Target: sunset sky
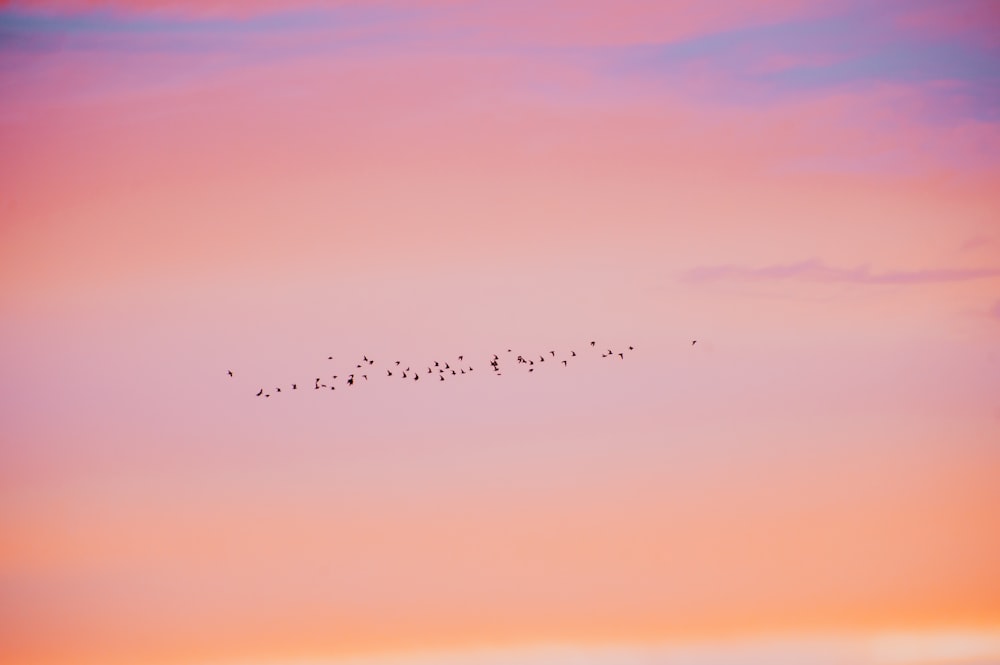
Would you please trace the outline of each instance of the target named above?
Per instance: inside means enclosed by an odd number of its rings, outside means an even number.
[[[992,0],[451,0],[301,1],[253,0],[0,0],[0,661],[6,665],[580,665],[982,665],[1000,662],[1000,3]],[[435,361],[476,370],[441,380],[424,372]],[[419,382],[399,377],[405,365],[424,373]]]

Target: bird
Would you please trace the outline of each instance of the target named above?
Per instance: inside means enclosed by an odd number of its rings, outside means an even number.
[[[402,378],[407,378],[407,375],[405,371],[404,371],[402,375]]]
[[[388,370],[387,371],[387,376],[391,377],[392,376],[392,372]]]
[[[263,389],[262,389],[255,395],[259,397],[260,396],[263,394]]]
[[[434,366],[436,367],[440,366],[439,365],[438,361],[434,361]]]
[[[550,350],[550,354],[554,357],[555,356],[555,352],[554,350]]]
[[[332,356],[328,356],[328,360],[332,360],[333,358]]]
[[[577,355],[575,351],[571,351],[571,355],[572,357],[576,357],[576,355]]]
[[[450,365],[446,362],[444,368],[446,369],[450,369]]]
[[[419,380],[419,374],[414,373],[414,381]]]
[[[460,362],[463,360],[463,356],[461,355],[460,356],[459,354],[458,359]]]
[[[567,362],[566,360],[562,360],[562,364],[565,366],[567,366]]]
[[[593,348],[594,347],[596,343],[595,341],[591,341],[590,344]]]
[[[696,344],[697,342],[697,340],[693,340],[691,343],[692,346]]]
[[[354,381],[354,375],[352,374],[347,381],[348,386],[353,385]]]
[[[530,369],[527,371],[532,372],[534,371],[534,368],[528,368]]]
[[[451,373],[452,375],[456,375],[456,371],[453,369],[452,368]]]
[[[281,391],[280,387],[277,387],[276,390],[276,392],[281,392]]]
[[[618,353],[617,356],[618,354],[620,358],[623,359],[623,353]]]
[[[444,381],[445,379],[443,375],[440,375],[440,381]]]
[[[367,375],[362,375],[365,380],[367,381],[368,379]]]
[[[363,355],[363,361],[365,362],[369,362],[369,360],[366,355]]]
[[[495,353],[493,356],[493,360],[496,361],[498,360],[498,357]]]
[[[631,351],[635,349],[634,348],[633,346],[629,346],[628,349],[629,350]]]
[[[292,389],[295,390],[297,390],[297,384],[293,383],[292,385]]]
[[[401,364],[399,360],[395,361],[395,365],[398,366]]]
[[[230,370],[228,370],[227,373],[229,377],[233,377],[233,372]]]

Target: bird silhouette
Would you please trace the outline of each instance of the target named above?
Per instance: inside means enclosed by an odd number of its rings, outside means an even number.
[[[564,366],[567,366],[567,361],[565,360],[563,360],[561,361]]]
[[[419,380],[419,374],[414,374],[414,381]]]
[[[576,355],[577,355],[575,351],[571,351],[571,355],[572,357],[576,357]]]
[[[458,359],[460,362],[463,360],[463,356],[461,355],[460,356],[459,354]]]
[[[623,358],[623,353],[619,353],[617,354],[622,360]]]
[[[276,392],[281,392],[281,391],[280,387],[276,387]]]
[[[554,358],[555,354],[555,351],[551,350],[550,349],[550,353]]]
[[[229,377],[233,377],[233,372],[230,370],[228,370],[227,373]]]
[[[295,390],[297,390],[297,384],[293,383],[292,385],[292,389]]]
[[[443,375],[440,375],[440,381],[445,381],[445,379]]]
[[[696,344],[697,342],[697,340],[693,340],[691,343],[692,346]]]
[[[590,344],[590,346],[594,347],[596,343],[595,341],[591,341]]]
[[[391,377],[392,376],[392,372],[388,370],[387,371],[387,376]]]
[[[263,393],[263,389],[261,389],[257,394],[256,392],[256,396],[260,397]]]

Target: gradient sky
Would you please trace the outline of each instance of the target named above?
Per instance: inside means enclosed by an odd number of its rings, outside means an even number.
[[[1000,3],[989,0],[761,1],[432,0],[420,1],[57,0],[0,4],[0,662],[16,665],[96,664],[479,663],[919,664],[1000,662]],[[489,376],[490,353],[584,352],[587,340],[634,354]],[[483,371],[446,383],[386,381],[380,368],[398,357],[414,367],[463,354]],[[371,381],[348,390],[342,379],[363,353],[377,360]],[[287,391],[336,372],[337,391]]]

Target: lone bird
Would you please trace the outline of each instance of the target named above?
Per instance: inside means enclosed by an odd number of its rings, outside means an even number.
[[[593,348],[594,347],[596,343],[595,341],[591,341],[590,344]]]
[[[292,384],[292,389],[295,390],[297,389],[297,384],[292,383],[294,384]]]
[[[459,355],[458,358],[460,362],[463,360],[463,356],[461,355]]]
[[[230,369],[227,373],[229,377],[233,377],[233,373]]]
[[[263,394],[263,389],[262,389],[255,395],[259,397],[260,396]]]
[[[572,357],[576,357],[577,353],[576,355],[575,351],[571,351],[571,355]]]
[[[691,343],[692,346],[696,344],[697,342],[697,340],[693,340]]]

